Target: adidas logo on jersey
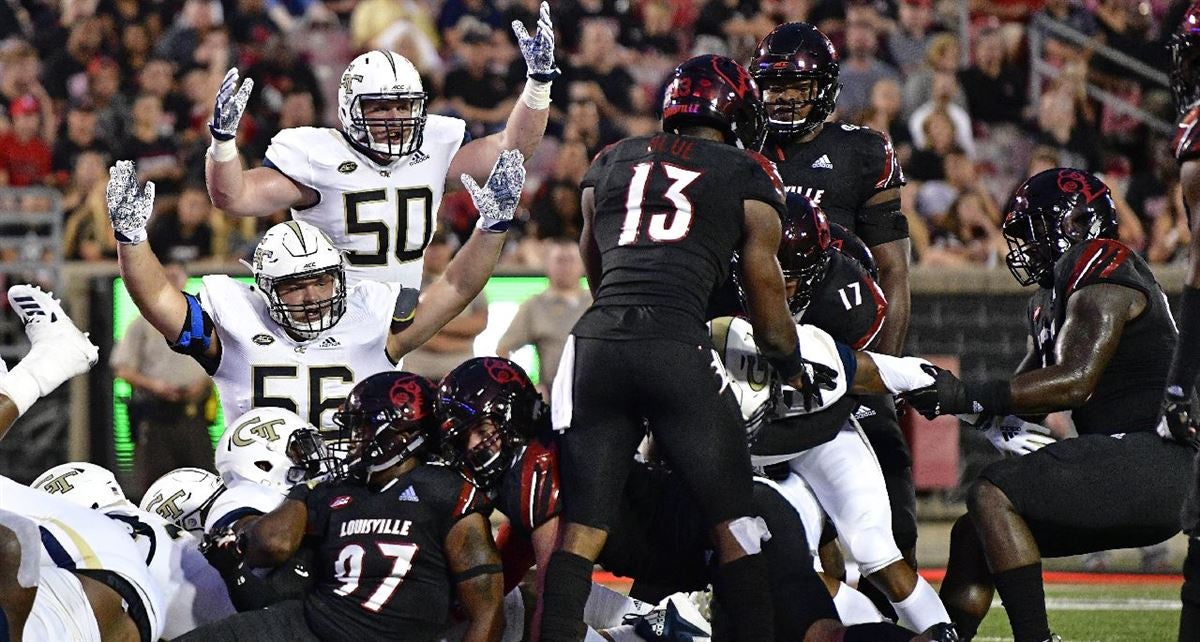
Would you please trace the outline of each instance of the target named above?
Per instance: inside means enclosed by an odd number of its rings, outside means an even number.
[[[316,347],[319,349],[328,349],[339,348],[341,347],[340,343],[336,338],[332,336],[328,336],[321,341]]]
[[[399,496],[397,500],[407,502],[420,502],[419,498],[414,489],[410,484]]]
[[[832,170],[834,167],[831,161],[827,155],[824,154],[812,163],[811,167],[815,169],[825,169]]]
[[[425,161],[431,158],[426,154],[418,149],[417,151],[413,153],[409,164],[411,166]]]

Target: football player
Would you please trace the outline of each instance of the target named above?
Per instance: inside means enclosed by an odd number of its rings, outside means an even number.
[[[1161,440],[1155,433],[1162,395],[1177,334],[1166,299],[1145,260],[1117,239],[1117,222],[1108,187],[1094,176],[1076,169],[1056,168],[1037,173],[1018,188],[1007,206],[1003,231],[1011,248],[1005,262],[1021,285],[1039,285],[1028,306],[1030,349],[1014,377],[979,383],[961,381],[947,371],[934,368],[935,384],[904,396],[925,417],[947,414],[981,415],[1000,422],[1008,415],[1036,416],[1069,409],[1079,435],[986,467],[968,493],[968,513],[953,526],[947,575],[941,589],[942,599],[967,640],[972,637],[991,604],[994,589],[1001,596],[1017,642],[1050,640],[1044,596],[1041,559],[1159,543],[1180,531],[1179,514],[1191,477],[1192,449],[1182,443]]]
[[[484,357],[466,361],[442,379],[437,398],[443,454],[491,496],[497,508],[510,519],[500,538],[506,585],[515,586],[534,563],[544,571],[557,538],[561,513],[559,435],[550,428],[550,410],[520,366],[504,358]],[[703,589],[712,579],[712,544],[702,511],[675,475],[659,465],[635,463],[619,500],[617,520],[597,560],[606,570],[636,579],[632,595],[655,602],[668,593]],[[759,478],[753,489],[753,509],[764,518],[773,536],[762,544],[769,563],[771,594],[775,604],[775,640],[909,640],[913,634],[891,624],[842,627],[827,592],[814,574],[798,516],[771,481]],[[594,589],[586,610],[589,625],[608,626]],[[656,640],[644,627],[644,620],[638,620],[634,633]],[[717,635],[728,635],[727,622],[717,621]]]
[[[157,583],[152,579],[144,558],[126,529],[106,517],[61,498],[22,485],[0,475],[0,607],[7,622],[7,636],[11,641],[76,640],[86,642],[109,640],[155,642],[162,636],[167,605]]]
[[[729,58],[709,55],[692,58],[676,68],[664,98],[663,134],[625,139],[598,154],[583,180],[581,250],[594,300],[569,335],[553,390],[556,428],[562,429],[564,534],[544,573],[540,634],[544,640],[578,639],[582,632],[582,617],[590,583],[590,570],[617,518],[613,513],[647,420],[656,441],[698,503],[704,506],[719,565],[714,584],[716,597],[730,612],[740,638],[771,640],[773,619],[760,547],[765,534],[760,521],[747,513],[752,491],[752,475],[743,430],[716,355],[706,345],[705,306],[711,292],[726,279],[733,252],[740,249],[750,312],[768,355],[807,397],[820,397],[810,366],[802,357],[784,301],[784,285],[775,255],[779,240],[779,219],[784,211],[782,186],[772,163],[757,152],[765,135],[763,110],[757,86],[744,68]]]
[[[1188,213],[1192,232],[1189,254],[1189,269],[1181,304],[1178,342],[1172,359],[1163,401],[1163,419],[1159,433],[1197,447],[1196,421],[1191,406],[1197,375],[1200,371],[1200,217],[1192,213],[1200,199],[1200,146],[1200,66],[1200,4],[1192,4],[1169,42],[1173,60],[1171,84],[1180,120],[1172,148],[1180,167],[1180,182],[1184,206]],[[1184,531],[1189,534],[1188,552],[1184,568],[1183,603],[1179,635],[1181,640],[1200,639],[1200,539],[1200,468],[1197,468],[1197,477],[1190,492],[1183,523]]]
[[[517,149],[528,159],[544,134],[549,111],[551,82],[558,74],[554,53],[554,34],[547,3],[542,1],[536,33],[530,37],[519,21],[512,24],[527,66],[528,81],[502,132],[466,143],[464,120],[425,113],[428,98],[416,68],[401,55],[379,49],[355,57],[341,77],[338,94],[340,129],[305,127],[284,129],[271,140],[263,166],[244,171],[235,144],[237,125],[254,84],[249,78],[238,86],[238,69],[229,70],[217,96],[210,128],[213,141],[206,158],[207,185],[213,204],[234,216],[263,216],[289,207],[295,220],[309,222],[324,232],[338,249],[347,251],[347,281],[351,286],[363,278],[420,288],[423,252],[429,244],[444,191],[459,187],[451,178],[465,174],[483,180],[502,150]]]
[[[235,611],[221,578],[198,551],[199,540],[177,526],[153,514],[140,509],[129,502],[113,474],[106,469],[86,462],[71,462],[51,468],[37,478],[30,486],[53,495],[60,495],[72,503],[100,512],[121,525],[134,540],[165,600],[166,614],[161,636],[165,639],[173,639],[198,627],[231,616]]]
[[[226,489],[220,477],[208,471],[197,468],[186,467],[176,469],[165,474],[149,486],[138,505],[141,510],[155,514],[198,537],[202,537],[205,532],[204,524],[210,510],[217,499]]]
[[[0,440],[4,437],[11,425],[39,399],[50,393],[72,377],[89,371],[98,359],[98,348],[89,341],[87,333],[80,332],[51,293],[46,292],[35,286],[22,284],[10,287],[7,293],[9,304],[16,313],[31,344],[29,353],[11,370],[0,359]]]
[[[501,566],[486,515],[490,508],[486,496],[450,468],[424,464],[425,451],[436,443],[437,425],[433,410],[435,389],[429,381],[412,373],[392,372],[376,374],[357,384],[336,416],[350,451],[341,477],[294,486],[281,506],[250,523],[239,535],[237,545],[251,566],[273,566],[290,559],[307,537],[317,551],[313,565],[314,584],[302,603],[283,603],[265,611],[238,614],[233,620],[255,618],[274,635],[302,639],[354,639],[435,640],[449,623],[452,596],[469,623],[464,641],[499,640],[503,629]],[[219,623],[204,634],[229,640]]]
[[[825,122],[835,109],[840,87],[838,54],[827,37],[812,25],[798,22],[779,25],[761,41],[748,67],[762,90],[769,133],[763,153],[777,163],[786,190],[806,195],[825,211],[831,222],[844,226],[868,246],[878,264],[878,279],[888,305],[888,314],[871,346],[875,352],[898,355],[903,351],[910,311],[908,268],[910,248],[906,218],[901,211],[900,188],[906,181],[887,135],[870,129],[838,121]],[[862,398],[861,424],[877,454],[887,484],[896,543],[914,569],[917,532],[911,454],[901,432],[891,397]],[[846,294],[867,300],[868,292]]]
[[[371,374],[393,369],[403,356],[421,344],[464,309],[486,283],[498,259],[525,177],[521,151],[502,151],[485,186],[481,188],[467,175],[464,179],[481,214],[479,227],[439,278],[425,288],[417,304],[414,290],[368,280],[348,287],[345,277],[345,257],[320,230],[303,221],[290,221],[271,227],[257,246],[252,263],[255,285],[250,287],[224,275],[205,276],[199,297],[173,289],[146,240],[146,224],[153,206],[153,182],[139,188],[132,161],[120,161],[111,169],[108,189],[109,212],[118,241],[118,256],[124,281],[143,316],[162,333],[176,351],[193,356],[215,378],[225,417],[236,417],[255,407],[274,406],[291,410],[322,430],[333,430],[332,415],[354,382]]]

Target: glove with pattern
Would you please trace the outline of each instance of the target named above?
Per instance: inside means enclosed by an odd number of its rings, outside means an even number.
[[[253,80],[248,78],[238,87],[239,72],[236,67],[228,70],[224,78],[215,100],[212,119],[208,125],[213,138],[218,141],[228,141],[234,139],[236,135],[238,124],[247,104],[254,85]]]
[[[528,77],[541,82],[549,82],[553,80],[561,73],[560,69],[556,66],[554,49],[555,39],[548,3],[543,1],[540,6],[539,17],[535,34],[530,36],[523,25],[518,21],[512,21],[512,28],[518,40],[518,44],[526,63]]]
[[[135,164],[131,161],[119,161],[110,169],[106,192],[109,214],[116,239],[123,244],[137,244],[147,240],[146,225],[153,209],[155,186],[153,182],[147,182],[143,189],[138,185]]]
[[[477,226],[487,232],[503,232],[507,230],[515,214],[525,178],[524,157],[520,151],[514,149],[501,152],[484,186],[480,187],[470,175],[464,173],[460,176],[460,180],[469,193],[480,214],[480,218]]]

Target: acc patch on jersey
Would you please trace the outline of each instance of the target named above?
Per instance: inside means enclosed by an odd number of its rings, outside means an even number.
[[[348,505],[353,501],[351,496],[347,495],[340,495],[331,500],[330,505],[330,510],[336,510],[344,507]]]
[[[357,163],[351,161],[347,161],[342,163],[338,166],[337,171],[343,174],[348,174],[354,172],[358,167]]]

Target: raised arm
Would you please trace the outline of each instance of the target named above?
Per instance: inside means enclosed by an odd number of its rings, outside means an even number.
[[[468,627],[462,638],[464,642],[499,642],[505,627],[503,609],[504,583],[500,557],[486,518],[481,513],[473,513],[455,522],[445,538],[445,548],[450,574],[454,581],[459,604],[468,620]]]
[[[502,131],[464,145],[451,161],[448,176],[466,174],[479,181],[486,179],[493,164],[502,150],[519,150],[526,159],[530,158],[544,134],[548,120],[551,84],[560,72],[555,63],[554,47],[555,41],[548,3],[542,1],[536,33],[530,37],[523,25],[515,20],[512,25],[527,66],[527,82],[521,96],[515,103]]]
[[[478,228],[450,262],[442,275],[425,288],[416,307],[412,323],[390,333],[387,345],[388,356],[396,362],[409,352],[418,347],[465,309],[483,288],[492,274],[506,240],[506,232],[515,212],[525,177],[522,154],[516,150],[507,150],[501,153],[485,186],[481,188],[468,175],[462,178],[480,214]]]

